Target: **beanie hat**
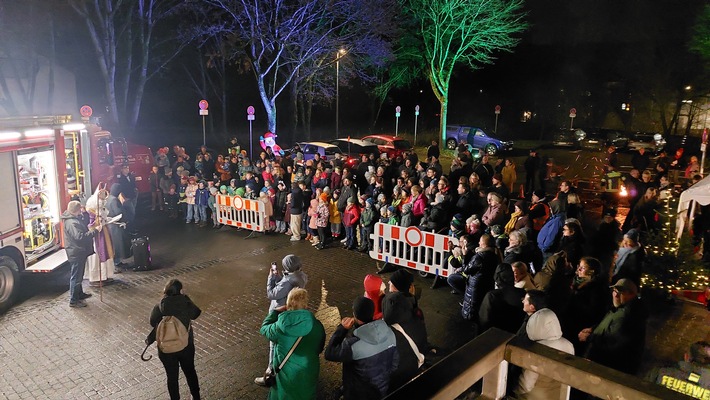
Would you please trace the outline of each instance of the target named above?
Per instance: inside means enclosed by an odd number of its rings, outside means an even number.
[[[390,278],[390,282],[393,284],[398,291],[408,293],[409,289],[413,282],[413,276],[410,272],[405,269],[399,269],[394,272]]]
[[[235,194],[240,197],[243,197],[245,193],[245,189],[242,187],[240,187],[235,190]]]
[[[214,187],[210,187],[209,192],[210,190],[210,194],[215,194],[219,191],[218,190],[217,188],[213,186]]]
[[[249,190],[254,191],[256,190],[256,186],[255,184],[250,182],[246,186]]]
[[[402,213],[406,213],[411,211],[412,207],[412,204],[410,203],[406,203],[402,205]]]
[[[534,195],[541,199],[544,199],[546,196],[545,192],[543,190],[537,189],[538,190],[534,190],[533,193]]]
[[[336,189],[333,193],[335,195],[339,195],[341,194],[341,190],[340,189]]]
[[[301,261],[299,257],[293,254],[289,254],[283,258],[282,263],[283,269],[288,272],[295,272],[301,269],[302,265]]]
[[[329,186],[325,186],[323,189],[323,193],[330,194],[331,192],[331,190]]]
[[[396,208],[395,207],[390,205],[390,206],[387,207],[387,210],[392,213],[395,213],[396,212]]]
[[[493,234],[495,236],[500,236],[502,233],[503,235],[503,229],[501,225],[494,225],[490,227],[491,234]]]
[[[502,182],[503,181],[502,176],[500,173],[497,173],[493,175],[492,179],[494,179],[500,182]]]
[[[353,313],[355,318],[365,323],[371,322],[373,319],[375,306],[372,300],[363,296],[358,296],[355,300],[353,304]]]
[[[328,195],[325,193],[321,193],[320,197],[319,195],[320,200],[324,201],[325,202],[329,201],[328,200]]]
[[[384,193],[380,193],[377,197],[377,201],[381,201],[380,202],[386,199],[386,197]]]
[[[369,205],[373,206],[375,202],[373,198],[369,198],[366,200],[367,204],[371,204]]]
[[[461,215],[460,214],[456,214],[453,218],[451,222],[451,227],[452,225],[455,229],[460,230],[464,229],[465,225]]]
[[[350,197],[347,199],[347,203],[350,204],[354,204],[355,202],[355,201],[354,197]]]
[[[227,190],[227,186],[225,185],[221,185],[219,189],[220,191],[224,191],[222,190],[226,191]]]

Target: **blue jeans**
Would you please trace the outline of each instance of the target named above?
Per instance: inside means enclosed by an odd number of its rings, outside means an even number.
[[[199,213],[199,217],[201,221],[206,222],[207,222],[207,206],[205,205],[199,205],[201,206],[197,206]]]
[[[186,222],[190,222],[193,218],[193,214],[196,222],[199,222],[199,214],[196,208],[196,204],[187,204],[187,211]]]
[[[79,295],[83,294],[82,283],[87,259],[85,256],[84,258],[76,261],[70,261],[71,270],[70,274],[69,291],[70,299],[70,303],[74,303],[80,300]]]
[[[348,248],[352,248],[357,246],[357,240],[355,236],[355,227],[353,226],[347,226],[345,227],[346,237],[346,247]]]

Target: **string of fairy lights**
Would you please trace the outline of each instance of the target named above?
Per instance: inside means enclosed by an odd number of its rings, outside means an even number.
[[[710,283],[710,278],[702,262],[697,259],[696,249],[691,246],[681,246],[675,235],[675,222],[677,218],[676,212],[679,198],[672,196],[672,189],[665,189],[666,193],[660,197],[661,206],[658,210],[661,224],[658,234],[649,238],[646,248],[648,263],[651,267],[642,277],[642,286],[665,290],[669,292],[684,290],[705,290]]]

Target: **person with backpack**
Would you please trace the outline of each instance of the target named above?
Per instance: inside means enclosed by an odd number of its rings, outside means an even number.
[[[155,331],[159,357],[166,371],[168,390],[171,400],[180,399],[178,379],[180,367],[185,375],[193,400],[200,400],[200,389],[194,361],[195,356],[194,335],[191,325],[191,321],[199,317],[201,311],[183,291],[183,284],[178,279],[170,279],[164,289],[164,295],[159,304],[155,305],[150,316],[150,323]]]

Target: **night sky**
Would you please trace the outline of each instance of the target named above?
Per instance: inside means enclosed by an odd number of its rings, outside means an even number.
[[[655,67],[667,60],[689,59],[692,67],[694,61],[685,54],[690,27],[704,4],[701,0],[672,1],[668,0],[532,0],[525,3],[530,27],[522,36],[519,45],[510,53],[498,54],[495,63],[473,72],[462,66],[457,71],[451,86],[448,122],[476,125],[491,130],[494,123],[494,105],[502,105],[498,132],[503,136],[536,137],[543,131],[553,131],[566,122],[569,108],[577,107],[580,123],[599,126],[608,120],[608,113],[623,100],[637,98]],[[187,83],[182,63],[179,59],[148,84],[136,139],[154,146],[168,142],[202,138],[202,122],[197,105],[200,98]],[[357,82],[340,85],[340,135],[356,137],[371,133],[394,133],[394,106],[401,105],[400,132],[412,132],[414,123],[413,108],[420,104],[419,133],[437,129],[439,106],[426,80],[411,88],[392,91],[374,127],[369,99]],[[88,43],[84,25],[75,17],[66,15],[67,24],[58,40],[67,46],[62,56],[69,60],[81,60],[76,67],[79,103],[91,104],[98,113],[102,108],[102,87],[97,65],[91,61],[93,50]],[[223,138],[236,134],[243,137],[249,133],[245,107],[253,104],[257,110],[254,131],[257,136],[265,130],[265,116],[252,74],[232,74],[231,81],[232,95],[230,99],[229,132],[218,132],[207,119],[209,141],[222,143]],[[330,107],[315,107],[312,128],[314,136],[324,138],[334,137],[335,104]],[[520,124],[519,119],[523,109],[537,113],[534,123]],[[281,105],[286,99],[280,99],[279,129],[285,129],[286,108]],[[621,115],[621,123],[641,124],[640,119],[626,122]]]

